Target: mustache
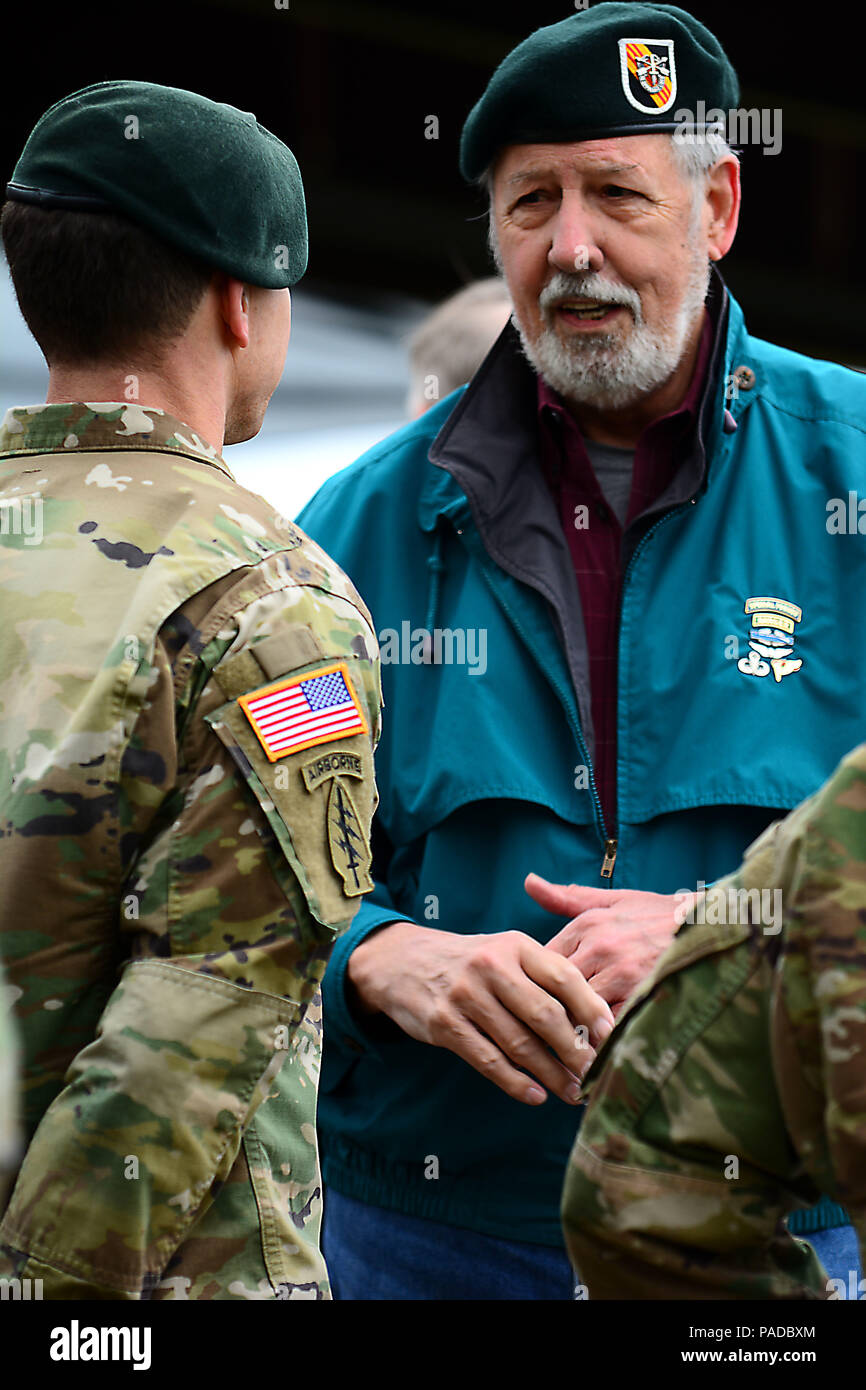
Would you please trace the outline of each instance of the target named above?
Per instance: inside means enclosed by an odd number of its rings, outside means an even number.
[[[620,305],[630,309],[637,323],[642,320],[641,298],[630,286],[612,283],[596,272],[581,274],[569,274],[558,272],[541,292],[538,298],[539,306],[546,319],[559,301],[569,298],[591,299],[603,304]]]

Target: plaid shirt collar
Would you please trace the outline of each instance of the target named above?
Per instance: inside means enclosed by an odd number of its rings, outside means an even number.
[[[680,448],[696,427],[704,393],[716,329],[706,308],[695,366],[687,393],[680,405],[647,425],[641,435],[635,450],[635,462],[629,523],[656,500],[675,472]],[[560,458],[572,481],[595,500],[602,497],[577,421],[551,386],[539,376],[537,380],[537,407],[543,438],[555,427],[563,447],[552,452],[545,450],[546,457],[554,463]]]

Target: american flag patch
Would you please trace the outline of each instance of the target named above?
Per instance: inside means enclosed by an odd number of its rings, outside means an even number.
[[[275,761],[291,753],[333,740],[369,732],[367,724],[356,696],[345,663],[338,663],[269,685],[240,697],[239,702],[270,761]]]

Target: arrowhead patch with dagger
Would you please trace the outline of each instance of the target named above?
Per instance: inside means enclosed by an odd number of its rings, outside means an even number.
[[[305,764],[301,769],[304,782],[308,792],[312,793],[327,781],[331,783],[326,814],[328,841],[333,866],[342,879],[346,896],[358,896],[371,890],[374,885],[370,875],[371,851],[345,777],[363,778],[361,760],[357,755],[340,751],[323,755]]]

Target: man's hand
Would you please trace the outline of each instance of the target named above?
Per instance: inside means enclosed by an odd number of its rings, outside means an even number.
[[[577,966],[596,991],[608,1002],[616,1017],[632,990],[646,977],[669,944],[683,919],[684,896],[628,890],[606,890],[577,885],[555,885],[531,873],[523,884],[528,895],[555,916],[572,918],[547,944],[547,948],[561,954]]]
[[[518,931],[465,936],[398,921],[379,930],[356,947],[349,958],[348,975],[363,1010],[388,1014],[410,1037],[451,1050],[513,1098],[527,1104],[541,1104],[547,1092],[531,1082],[527,1072],[568,1103],[577,1103],[580,1079],[594,1058],[594,1050],[612,1029],[613,1017],[603,998],[591,989],[574,963]]]

